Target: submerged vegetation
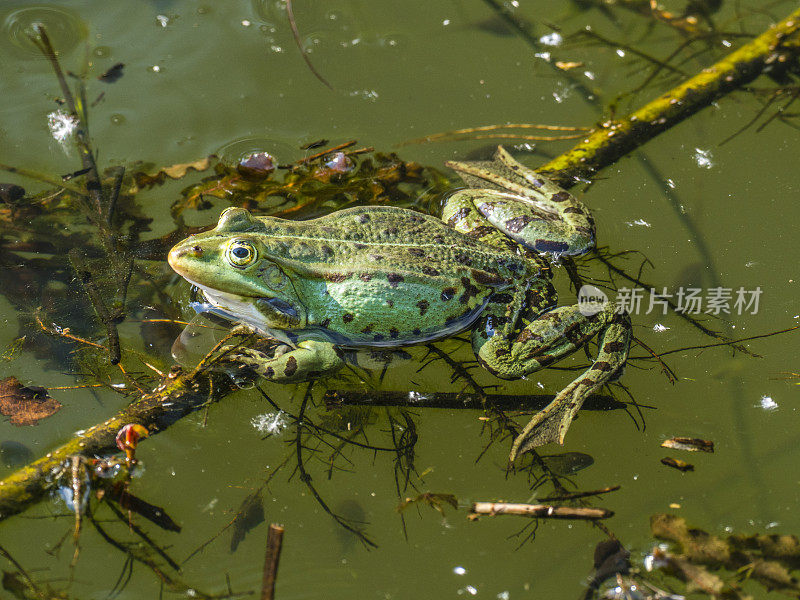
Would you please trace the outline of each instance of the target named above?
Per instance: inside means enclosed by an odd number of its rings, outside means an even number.
[[[445,490],[429,491],[415,460],[422,415],[427,407],[477,410],[485,427],[478,459],[494,444],[506,445],[523,431],[520,424],[549,401],[547,395],[504,393],[461,354],[457,340],[432,343],[418,349],[372,352],[370,370],[355,370],[298,386],[296,408],[276,403],[259,380],[229,376],[224,357],[240,345],[269,344],[240,329],[228,331],[210,321],[191,325],[215,338],[191,362],[173,365],[172,344],[184,328],[185,294],[163,260],[172,244],[207,227],[187,223],[213,221],[221,207],[238,206],[254,212],[295,219],[312,218],[350,205],[385,204],[437,214],[441,198],[455,186],[441,170],[351,142],[308,144],[305,158],[284,164],[263,151],[232,162],[213,156],[165,167],[144,163],[103,168],[89,130],[89,73],[66,73],[45,29],[38,26],[30,38],[52,67],[59,88],[56,110],[70,129],[80,160],[77,171],[61,176],[3,163],[0,169],[46,185],[44,192],[28,193],[19,184],[0,184],[0,263],[6,274],[1,292],[20,317],[15,341],[2,356],[9,365],[32,356],[74,376],[76,391],[111,390],[125,397],[127,405],[101,423],[89,424],[73,437],[0,480],[0,522],[55,494],[61,498],[72,523],[57,549],[72,543],[68,579],[56,582],[40,578],[35,568],[20,564],[3,541],[0,553],[11,569],[4,572],[2,587],[15,598],[69,598],[82,538],[91,530],[124,558],[124,568],[110,594],[120,593],[137,567],[149,570],[164,589],[201,598],[245,596],[233,581],[219,582],[216,591],[202,591],[183,579],[182,567],[224,536],[233,551],[266,518],[265,499],[278,474],[293,477],[335,523],[370,549],[378,545],[360,516],[331,505],[316,482],[349,468],[357,456],[390,456],[399,518],[405,532],[408,514],[486,520],[502,514],[528,519],[514,537],[519,546],[532,539],[544,519],[585,520],[605,538],[596,551],[586,598],[678,598],[681,580],[694,592],[712,598],[746,598],[746,582],[800,596],[794,574],[800,551],[795,537],[763,535],[715,537],[666,514],[651,518],[652,535],[674,545],[656,548],[636,567],[614,530],[613,511],[601,505],[621,488],[616,481],[583,490],[578,475],[593,459],[581,453],[546,454],[532,450],[507,476],[528,478],[535,502],[466,501]],[[764,101],[759,128],[774,120],[793,124],[790,104],[799,96],[795,82],[800,72],[800,10],[695,74],[678,60],[680,53],[723,36],[714,26],[715,3],[690,2],[681,14],[654,7],[650,2],[584,3],[606,11],[629,10],[677,32],[682,40],[673,54],[660,60],[627,47],[648,69],[646,80],[636,91],[672,88],[623,117],[619,107],[630,98],[616,98],[599,124],[576,128],[523,124],[466,128],[413,141],[515,136],[534,127],[580,142],[546,163],[541,170],[566,187],[590,181],[597,173],[729,93],[745,91]],[[148,501],[149,490],[138,486],[136,449],[189,414],[205,411],[239,389],[251,387],[272,409],[257,426],[265,437],[280,435],[287,445],[284,459],[246,493],[228,523],[182,560],[171,555],[169,536],[182,530],[168,509]],[[25,385],[11,375],[0,382],[0,411],[16,426],[33,426],[42,419],[57,419],[62,403],[56,389]],[[578,260],[562,259],[575,290],[587,281],[611,289],[617,279],[642,285],[642,274],[631,271],[627,253],[603,249]],[[461,392],[380,389],[386,370],[413,360],[419,374],[435,363]],[[637,427],[644,425],[643,408],[620,382],[589,398],[584,410],[627,410]],[[183,186],[169,208],[169,231],[157,234],[142,198],[153,188],[174,189],[173,181]],[[503,4],[489,2],[504,25],[541,50],[527,22]],[[676,378],[662,358],[670,351],[637,341],[643,352],[631,364],[660,369],[671,382]],[[264,591],[274,588],[282,532],[272,528],[264,574]],[[707,346],[728,346],[750,353],[743,341],[681,314],[711,339]],[[713,452],[713,441],[677,436],[663,445],[671,450]],[[103,84],[124,85],[122,63],[100,76]],[[574,42],[621,46],[589,31],[577,35]],[[669,456],[664,464],[688,473],[696,466]],[[555,62],[553,67],[569,79],[574,65]],[[752,88],[756,80],[765,74],[773,81],[772,87]],[[786,102],[768,118],[765,113],[784,98]],[[287,2],[296,40],[298,26]]]

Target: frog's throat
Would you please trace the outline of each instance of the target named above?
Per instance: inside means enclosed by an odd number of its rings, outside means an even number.
[[[306,326],[306,316],[305,311],[296,311],[291,305],[275,298],[242,296],[226,292],[206,286],[184,276],[187,281],[201,290],[209,303],[233,320],[242,321],[258,329],[266,331],[275,329],[300,328]]]

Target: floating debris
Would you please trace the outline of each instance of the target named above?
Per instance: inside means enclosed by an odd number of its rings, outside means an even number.
[[[778,404],[770,396],[764,395],[760,400],[759,406],[763,409],[768,411],[772,411],[778,409]]]
[[[558,46],[563,42],[563,37],[557,32],[553,32],[543,36],[539,38],[539,42],[544,45],[549,46]]]
[[[75,132],[79,122],[71,115],[61,110],[51,112],[47,116],[47,124],[53,138],[60,143],[66,142]]]
[[[660,462],[665,465],[674,468],[683,472],[694,471],[694,465],[691,464],[679,459],[675,459],[670,457],[663,457]]]
[[[541,518],[568,519],[593,520],[604,519],[613,516],[613,512],[604,508],[582,507],[556,506],[547,504],[526,504],[499,502],[474,502],[471,508],[470,520],[475,520],[481,515],[493,516],[500,515],[514,515]]]
[[[713,158],[711,151],[698,148],[695,148],[694,160],[699,167],[707,169],[711,169],[714,165]]]
[[[666,448],[697,452],[699,451],[713,453],[714,451],[714,442],[699,438],[695,438],[678,436],[666,440],[662,442],[661,446]]]
[[[281,411],[282,412],[270,413],[265,413],[257,416],[251,419],[251,423],[254,428],[262,434],[271,435],[278,435],[287,425],[287,419],[285,413]]]

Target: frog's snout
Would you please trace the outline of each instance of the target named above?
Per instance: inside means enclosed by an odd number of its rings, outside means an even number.
[[[186,258],[197,259],[202,257],[203,253],[202,247],[198,245],[178,245],[171,249],[168,255],[168,262],[173,269],[174,270],[180,273],[179,267]]]

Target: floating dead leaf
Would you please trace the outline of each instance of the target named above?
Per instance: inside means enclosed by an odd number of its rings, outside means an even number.
[[[113,83],[119,80],[123,75],[124,63],[117,63],[111,67],[97,78],[100,80],[107,83]]]
[[[577,68],[581,67],[585,64],[582,62],[555,61],[555,64],[558,68],[565,71]]]
[[[27,425],[35,425],[38,421],[55,413],[62,407],[61,403],[49,396],[46,389],[38,386],[23,386],[16,377],[13,376],[0,380],[0,413],[10,417],[11,423],[18,426]]]
[[[138,172],[133,175],[137,188],[147,188],[163,184],[168,178],[177,180],[183,178],[190,171],[194,171],[201,172],[207,170],[218,157],[212,154],[205,158],[193,162],[177,164],[167,167],[162,168],[156,172],[151,174]]]
[[[661,459],[661,463],[665,465],[679,470],[683,472],[694,471],[694,465],[691,464],[679,459],[675,459],[670,457],[666,457]]]
[[[676,436],[662,442],[661,446],[665,448],[675,449],[696,452],[700,451],[712,453],[714,452],[714,443],[715,442],[699,438],[695,438]]]
[[[397,506],[397,512],[402,512],[407,508],[413,504],[426,504],[440,513],[444,518],[444,506],[449,505],[458,510],[458,501],[455,495],[425,492],[413,498],[407,498]]]

